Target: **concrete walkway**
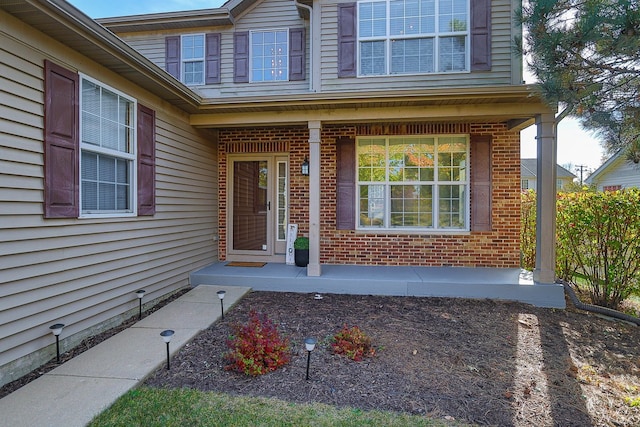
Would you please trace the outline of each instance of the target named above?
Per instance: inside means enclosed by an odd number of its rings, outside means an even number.
[[[0,426],[18,427],[23,426],[35,427],[58,426],[63,427],[85,426],[97,415],[113,404],[118,397],[136,386],[157,368],[166,364],[166,346],[159,333],[170,328],[176,332],[170,343],[170,353],[174,354],[202,330],[207,328],[221,316],[221,306],[216,291],[226,290],[224,302],[225,312],[251,289],[237,286],[229,287],[208,285],[197,287],[125,330],[72,359],[0,400]]]

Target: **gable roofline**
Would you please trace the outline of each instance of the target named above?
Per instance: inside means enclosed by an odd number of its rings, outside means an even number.
[[[115,72],[146,90],[189,113],[196,112],[201,102],[200,96],[149,60],[107,29],[64,0],[22,0],[18,1],[0,1],[0,9],[28,25],[110,70]]]
[[[235,18],[239,16],[260,0],[229,0],[219,8],[147,14],[101,18],[96,20],[100,24],[117,33],[150,31],[175,30],[190,28],[227,26],[235,24]]]
[[[606,174],[611,167],[618,163],[618,161],[621,157],[625,150],[624,149],[620,149],[615,153],[608,159],[598,168],[585,179],[585,183],[590,184],[588,185],[594,184],[597,179]]]
[[[228,9],[222,8],[182,11],[124,16],[100,18],[95,21],[112,31],[117,33],[170,30],[177,30],[189,28],[229,26],[234,24],[234,18]]]

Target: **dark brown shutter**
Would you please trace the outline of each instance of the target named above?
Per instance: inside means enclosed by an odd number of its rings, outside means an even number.
[[[180,36],[170,36],[165,38],[165,67],[166,71],[180,81]]]
[[[220,33],[207,33],[205,42],[206,48],[205,67],[206,73],[205,84],[216,84],[221,82],[221,37]]]
[[[79,214],[79,75],[45,59],[45,69],[44,142],[44,218],[77,218]]]
[[[336,176],[337,184],[336,207],[336,229],[342,229],[351,230],[355,228],[355,193],[356,189],[355,180],[356,161],[355,142],[354,138],[340,138],[336,141],[337,147],[337,167]]]
[[[301,80],[305,80],[305,55],[306,49],[305,28],[292,28],[289,32],[289,80],[294,81]]]
[[[356,3],[340,3],[338,6],[338,77],[355,77],[357,74],[357,42]]]
[[[137,195],[138,203],[138,215],[155,215],[155,111],[138,103],[137,126],[137,171],[138,191]]]
[[[471,0],[471,71],[491,71],[491,0]]]
[[[249,83],[249,31],[244,32],[238,32],[234,33],[234,83]]]
[[[471,145],[471,160],[470,164],[471,192],[471,231],[491,231],[492,227],[491,215],[492,205],[491,194],[492,186],[491,157],[492,153],[491,144],[491,136],[487,135],[471,135],[470,141]]]

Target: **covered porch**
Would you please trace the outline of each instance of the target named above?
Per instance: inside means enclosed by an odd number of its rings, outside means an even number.
[[[565,308],[563,287],[558,284],[535,284],[530,274],[524,273],[518,268],[427,267],[399,266],[323,265],[321,276],[308,276],[306,268],[280,263],[266,263],[262,266],[248,267],[228,266],[229,262],[218,262],[190,273],[190,284],[194,287],[200,285],[246,286],[259,291],[354,294],[432,297],[456,297],[478,299],[487,298],[522,302],[541,307]]]

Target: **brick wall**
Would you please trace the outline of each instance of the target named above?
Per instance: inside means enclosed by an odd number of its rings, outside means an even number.
[[[320,216],[321,238],[321,264],[453,266],[501,267],[518,267],[520,250],[520,145],[519,132],[507,130],[505,125],[498,123],[464,124],[447,124],[415,123],[417,124],[324,125],[321,134],[321,211]],[[453,133],[492,134],[492,178],[493,228],[491,232],[415,235],[403,233],[370,232],[350,230],[335,230],[336,158],[335,142],[337,138],[361,135],[407,135]],[[227,150],[237,150],[239,142],[244,152],[257,152],[274,149],[289,151],[290,198],[290,222],[299,224],[299,234],[308,235],[308,178],[300,174],[300,166],[308,152],[308,131],[305,127],[275,128],[261,128],[221,130],[219,151],[220,191],[220,245],[219,252],[221,261],[226,259],[226,173]]]

